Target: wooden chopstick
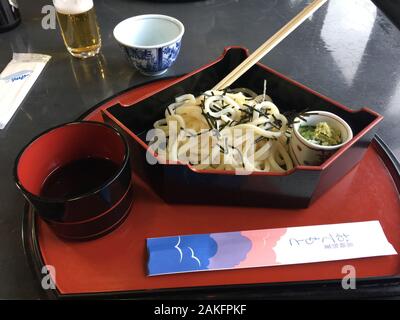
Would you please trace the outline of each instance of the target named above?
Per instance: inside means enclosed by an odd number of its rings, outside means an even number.
[[[300,25],[310,16],[322,6],[327,0],[315,0],[311,3],[290,21],[276,33],[265,42],[247,58],[223,79],[219,83],[213,87],[213,90],[220,90],[224,89],[228,87],[246,72],[285,38]]]

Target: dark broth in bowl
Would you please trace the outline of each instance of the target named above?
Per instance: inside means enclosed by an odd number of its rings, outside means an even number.
[[[41,189],[41,196],[49,198],[63,199],[76,197],[88,193],[97,189],[109,180],[117,171],[118,167],[115,163],[108,159],[100,158],[94,158],[93,157],[73,161],[53,171],[46,179]]]

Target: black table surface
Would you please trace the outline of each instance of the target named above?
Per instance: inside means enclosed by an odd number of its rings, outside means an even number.
[[[21,234],[21,225],[24,208],[24,200],[14,185],[12,172],[15,158],[22,147],[36,135],[53,126],[73,120],[99,102],[125,89],[154,79],[141,75],[130,67],[113,37],[112,30],[118,22],[128,17],[141,14],[156,13],[174,16],[184,23],[186,30],[180,55],[176,63],[163,77],[185,74],[213,60],[221,54],[225,46],[238,45],[254,50],[310,2],[303,0],[212,0],[191,2],[174,1],[94,0],[103,41],[101,53],[98,57],[82,61],[71,57],[66,51],[58,28],[46,30],[42,28],[42,7],[51,4],[51,0],[18,0],[23,21],[16,29],[0,34],[0,71],[10,62],[13,52],[28,52],[50,54],[52,59],[7,127],[0,134],[0,298],[35,299],[42,297],[38,279],[33,276],[24,253]],[[400,158],[400,32],[370,0],[331,0],[263,59],[263,63],[300,82],[354,109],[367,106],[384,115],[386,119],[380,124],[378,133],[389,146],[396,156]]]

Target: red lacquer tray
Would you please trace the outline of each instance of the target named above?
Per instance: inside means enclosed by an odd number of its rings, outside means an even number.
[[[398,162],[380,139],[376,136],[359,165],[307,209],[284,209],[181,205],[166,204],[139,178],[134,175],[134,202],[130,215],[123,224],[106,237],[86,242],[69,242],[57,238],[45,223],[37,217],[31,208],[27,207],[24,222],[24,242],[27,254],[40,281],[43,277],[42,266],[50,265],[56,268],[56,289],[46,291],[51,297],[66,298],[98,297],[175,298],[275,298],[368,297],[400,295],[400,256],[392,256],[287,266],[179,274],[151,277],[146,277],[146,238],[182,234],[206,233],[299,226],[375,220],[379,220],[389,240],[400,253],[400,178]],[[167,84],[169,80],[161,80],[125,92],[99,105],[83,118],[102,121],[101,110],[116,103],[129,105],[142,96]],[[356,267],[357,290],[344,290],[341,285],[342,269],[346,264]]]

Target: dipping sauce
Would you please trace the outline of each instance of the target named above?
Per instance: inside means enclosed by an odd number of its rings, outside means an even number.
[[[41,196],[58,199],[62,199],[73,198],[96,190],[108,181],[117,171],[118,167],[115,163],[108,159],[100,158],[86,158],[74,161],[53,171],[46,179],[41,190]]]
[[[334,146],[342,143],[341,132],[335,128],[331,126],[326,122],[320,122],[315,125],[308,125],[300,126],[299,132],[304,138],[313,143],[323,146]]]

